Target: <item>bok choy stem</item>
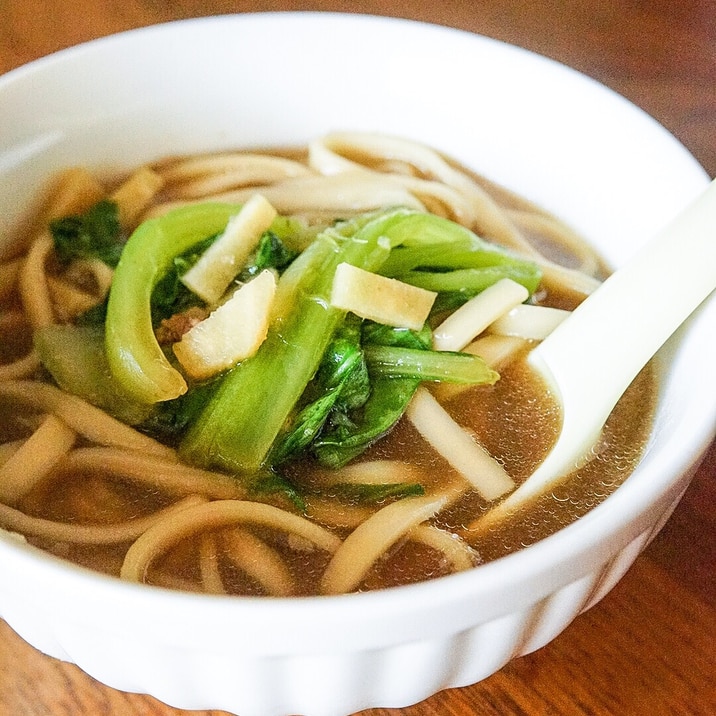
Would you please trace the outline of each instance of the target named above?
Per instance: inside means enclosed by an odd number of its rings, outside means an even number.
[[[170,268],[174,257],[188,250],[191,246],[224,228],[229,218],[240,209],[237,205],[205,203],[175,210],[164,216],[142,223],[127,242],[115,271],[108,302],[105,335],[107,357],[113,376],[127,393],[143,403],[154,403],[178,397],[186,391],[186,380],[168,361],[155,338],[151,316],[151,298],[154,287]]]

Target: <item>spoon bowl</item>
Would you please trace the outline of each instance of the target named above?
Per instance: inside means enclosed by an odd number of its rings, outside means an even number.
[[[703,193],[575,309],[530,355],[529,363],[554,393],[562,408],[562,424],[559,436],[544,460],[530,477],[484,516],[476,525],[477,529],[488,528],[552,488],[561,480],[589,460],[591,452],[612,409],[639,372],[678,328],[716,288],[716,183],[715,179]]]

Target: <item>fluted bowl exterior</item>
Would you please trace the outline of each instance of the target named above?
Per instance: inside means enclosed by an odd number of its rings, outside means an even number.
[[[251,146],[299,145],[331,129],[377,130],[423,141],[558,213],[592,241],[612,265],[617,266],[706,186],[707,175],[667,131],[624,99],[574,71],[523,50],[468,33],[412,22],[363,16],[313,13],[276,13],[219,17],[170,24],[110,37],[51,56],[0,78],[0,212],[6,237],[21,223],[39,187],[53,171],[75,163],[113,171],[172,154]],[[636,471],[616,493],[576,523],[519,552],[464,573],[401,588],[338,597],[263,599],[193,595],[126,583],[67,564],[0,532],[0,614],[23,638],[48,655],[72,662],[113,688],[150,694],[172,705],[190,709],[221,709],[244,716],[342,716],[368,707],[404,707],[445,688],[472,684],[492,674],[514,657],[542,647],[612,588],[672,513],[713,435],[716,423],[715,302],[710,299],[668,343],[659,355],[659,406],[645,456]]]

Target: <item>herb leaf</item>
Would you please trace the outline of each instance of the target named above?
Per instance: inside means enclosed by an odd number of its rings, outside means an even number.
[[[50,230],[53,238],[56,255],[63,264],[77,258],[99,258],[111,267],[116,267],[122,251],[125,239],[120,225],[118,208],[115,202],[103,200],[90,207],[83,215],[72,215],[53,220],[50,224]]]

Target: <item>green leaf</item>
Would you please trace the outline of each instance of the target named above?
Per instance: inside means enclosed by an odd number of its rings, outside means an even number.
[[[218,385],[218,379],[195,385],[183,395],[171,400],[157,403],[151,416],[139,426],[142,431],[163,442],[176,447],[189,426],[196,418],[209,401]]]
[[[200,242],[223,230],[227,222],[241,208],[235,205],[215,203],[203,203],[176,209],[163,216],[143,222],[134,232],[126,244],[114,274],[107,307],[106,334],[107,354],[112,373],[128,393],[143,402],[152,403],[175,398],[186,390],[186,383],[180,373],[170,364],[158,343],[153,331],[151,299],[155,287],[173,266],[175,257],[183,254]]]
[[[158,325],[161,321],[186,310],[191,307],[204,305],[204,302],[181,282],[181,276],[193,266],[203,253],[216,239],[219,234],[213,234],[174,258],[167,272],[157,283],[151,295],[151,318],[153,327]]]
[[[120,224],[118,208],[114,202],[104,200],[95,204],[82,215],[72,215],[53,220],[50,224],[56,255],[63,264],[77,258],[98,258],[114,268],[117,264],[123,248],[124,238]]]
[[[307,509],[306,503],[302,495],[290,481],[283,475],[275,470],[265,470],[257,473],[247,481],[247,487],[252,494],[260,498],[268,496],[280,495],[293,505],[298,512],[305,514]]]
[[[488,366],[482,358],[466,353],[443,351],[421,350],[388,346],[365,346],[365,356],[371,373],[385,377],[415,378],[424,381],[436,381],[467,384],[493,384],[499,379],[499,374]]]
[[[324,425],[329,414],[335,403],[340,391],[340,383],[312,402],[303,407],[292,420],[290,428],[283,436],[277,438],[269,454],[267,461],[271,466],[279,465],[301,454],[314,440]]]
[[[409,284],[435,292],[459,292],[469,298],[487,288],[503,278],[508,278],[522,285],[532,294],[537,288],[541,279],[541,272],[536,265],[515,266],[503,265],[481,268],[467,268],[444,271],[413,270],[400,275],[399,279]]]
[[[372,322],[366,321],[362,329],[363,342],[366,346],[372,344],[376,345],[409,348],[419,350],[427,350],[431,348],[432,342],[432,334],[430,328],[426,325],[419,331],[406,328],[389,326]]]
[[[253,256],[249,263],[239,276],[240,281],[246,281],[259,274],[266,269],[274,269],[280,273],[297,257],[299,252],[288,247],[284,241],[273,231],[267,231],[263,235]]]
[[[361,410],[351,415],[352,421],[335,422],[330,428],[323,431],[312,445],[312,451],[321,464],[334,468],[342,467],[363,452],[371,445],[390,431],[403,414],[409,402],[420,384],[419,380],[408,378],[393,378],[376,376],[372,381],[372,389],[370,397]]]

